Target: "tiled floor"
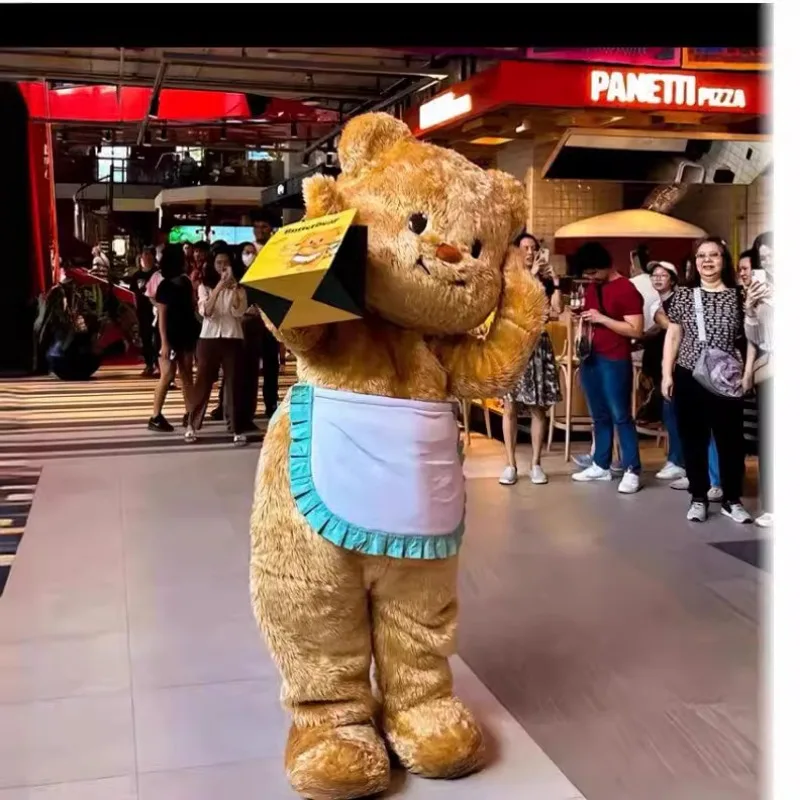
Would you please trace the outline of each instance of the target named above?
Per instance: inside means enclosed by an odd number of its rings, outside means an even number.
[[[390,797],[456,800],[574,800],[756,800],[759,774],[759,645],[761,597],[769,576],[707,543],[749,538],[756,534],[717,517],[698,529],[684,522],[685,496],[651,481],[640,495],[621,498],[613,485],[574,486],[562,457],[548,458],[549,486],[499,487],[495,479],[503,460],[500,445],[475,436],[466,465],[469,487],[468,530],[462,560],[460,658],[453,663],[460,692],[478,711],[492,738],[494,758],[488,771],[458,783],[426,782],[398,773]],[[293,797],[283,778],[282,753],[286,719],[279,706],[277,677],[251,617],[247,592],[248,518],[257,449],[202,451],[181,449],[166,453],[47,461],[13,571],[0,604],[0,800],[201,800],[215,798],[288,800]]]
[[[200,800],[217,798],[288,800],[294,796],[286,785],[281,764],[286,718],[278,703],[278,680],[250,613],[247,576],[249,506],[257,449],[178,453],[50,461],[45,465],[25,535],[0,608],[0,800]],[[409,799],[480,800],[496,796],[516,800],[577,800],[581,794],[460,658],[453,663],[459,691],[476,710],[489,731],[494,756],[489,769],[460,783],[427,782],[398,773],[389,796]]]

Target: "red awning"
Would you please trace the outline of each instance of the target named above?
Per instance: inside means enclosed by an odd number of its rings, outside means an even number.
[[[31,120],[48,121],[117,123],[141,121],[147,114],[152,96],[152,88],[143,87],[96,85],[58,88],[50,87],[46,96],[44,84],[38,82],[19,82],[19,87],[28,107]],[[227,119],[249,119],[254,118],[284,122],[335,123],[339,120],[336,112],[310,107],[296,100],[275,99],[270,101],[264,113],[256,116],[252,114],[246,95],[241,93],[176,89],[162,89],[159,95],[157,121],[209,121]]]

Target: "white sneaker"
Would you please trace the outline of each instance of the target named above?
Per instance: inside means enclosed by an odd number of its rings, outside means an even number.
[[[765,528],[769,528],[773,527],[773,514],[769,512],[765,512],[755,519],[755,523],[758,527]]]
[[[236,434],[233,438],[233,443],[235,447],[240,447],[247,446],[248,442],[247,436],[244,434]]]
[[[194,443],[197,439],[197,435],[194,429],[190,426],[185,429],[184,438],[185,442],[190,443]]]
[[[709,489],[707,497],[710,502],[721,502],[724,496],[722,488],[717,486],[713,486]]]
[[[697,502],[692,502],[687,513],[687,520],[693,522],[704,522],[707,520],[708,512],[706,505],[704,503],[695,501]]]
[[[658,472],[657,472],[655,477],[660,480],[675,480],[686,477],[686,473],[685,469],[673,463],[668,461],[662,469]]]
[[[638,474],[631,471],[626,471],[618,487],[618,493],[633,494],[639,491],[641,488],[640,476]]]
[[[752,517],[749,513],[740,503],[733,504],[723,503],[721,510],[723,515],[728,517],[740,524],[751,524],[753,521]]]
[[[686,491],[689,489],[689,482],[688,477],[684,476],[670,483],[670,488],[675,490]]]
[[[602,481],[611,481],[612,477],[610,470],[602,469],[593,462],[588,468],[571,475],[572,480],[579,482]]]
[[[536,465],[532,467],[530,474],[530,480],[532,484],[539,485],[543,485],[548,483],[548,478],[540,465]]]
[[[517,471],[516,467],[510,466],[506,466],[499,479],[499,484],[506,486],[510,486],[516,484],[517,480]]]

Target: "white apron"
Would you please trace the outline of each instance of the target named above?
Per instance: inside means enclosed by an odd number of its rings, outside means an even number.
[[[336,545],[367,554],[418,559],[446,558],[456,554],[464,531],[465,491],[458,429],[451,403],[398,399],[327,389],[300,384],[293,386],[288,404],[291,424],[290,468],[291,490],[299,509],[317,532]]]

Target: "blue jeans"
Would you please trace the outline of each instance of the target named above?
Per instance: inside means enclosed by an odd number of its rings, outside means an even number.
[[[594,462],[603,469],[609,469],[611,462],[615,426],[618,433],[621,451],[622,468],[638,473],[641,468],[637,434],[631,411],[632,381],[633,377],[632,364],[629,359],[609,359],[593,354],[581,365],[580,372],[581,385],[588,404],[593,423],[595,436]]]
[[[715,441],[712,434],[709,441],[708,459],[709,467],[709,482],[712,487],[721,487],[721,482],[719,462],[719,458]]]
[[[669,444],[668,461],[680,467],[685,467],[683,451],[677,426],[677,419],[674,402],[664,399],[662,409],[663,422],[668,434]],[[715,442],[712,434],[709,441],[708,457],[710,486],[715,487],[721,486],[721,482],[719,466],[719,459]]]

